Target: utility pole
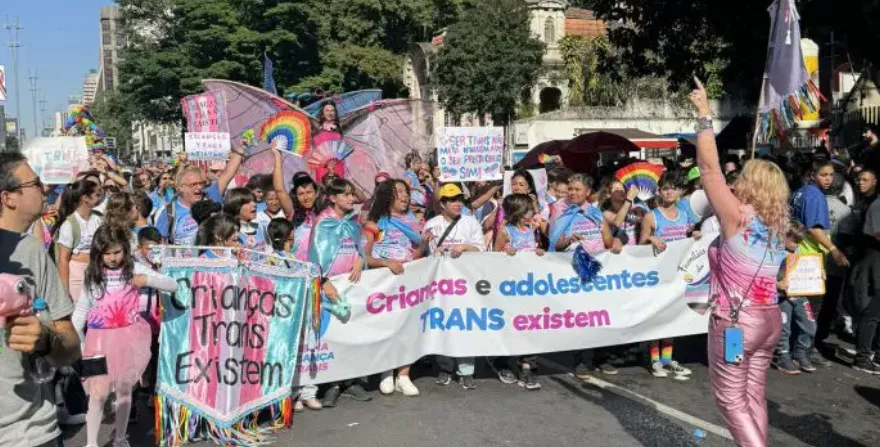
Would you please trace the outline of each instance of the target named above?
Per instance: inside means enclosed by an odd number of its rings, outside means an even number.
[[[33,134],[35,138],[40,136],[37,125],[37,95],[38,91],[37,86],[37,82],[39,78],[37,71],[38,70],[34,70],[33,74],[29,75],[28,79],[29,79],[31,86],[30,90],[32,94],[33,127]]]
[[[12,54],[13,76],[16,101],[16,118],[18,124],[16,128],[16,136],[20,145],[23,140],[23,135],[21,129],[21,108],[19,84],[17,57],[18,53],[18,48],[22,47],[18,40],[18,32],[23,28],[16,18],[16,24],[11,24],[9,23],[5,24],[5,29],[9,32],[10,40],[6,43]]]
[[[41,133],[46,130],[47,126],[46,115],[46,106],[47,102],[45,93],[42,93],[39,101],[40,109],[40,113],[42,124],[42,129]]]

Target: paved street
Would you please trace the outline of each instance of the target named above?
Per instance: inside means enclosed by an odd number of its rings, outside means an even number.
[[[420,446],[733,446],[732,442],[715,433],[726,434],[711,396],[700,348],[706,337],[691,337],[676,342],[676,353],[694,372],[693,378],[686,382],[652,378],[641,366],[624,367],[617,377],[597,376],[600,386],[582,381],[569,374],[571,357],[561,354],[547,356],[541,363],[542,390],[530,392],[513,385],[503,385],[494,377],[486,364],[478,366],[482,373],[476,390],[465,391],[455,384],[445,387],[435,385],[430,370],[415,381],[423,393],[416,398],[376,396],[372,402],[362,403],[343,398],[336,409],[296,414],[294,429],[280,433],[276,445],[309,447],[344,446],[369,447]],[[770,444],[782,446],[880,446],[880,379],[857,373],[840,362],[816,373],[790,377],[771,370],[768,395],[771,424]],[[141,402],[141,421],[130,430],[133,447],[152,445],[152,436],[147,435],[151,425],[146,406]],[[68,433],[67,446],[78,447],[85,445],[85,431],[82,427]],[[108,420],[102,430],[101,442],[110,439],[112,421]],[[699,440],[693,435],[698,426],[704,427],[708,437]]]

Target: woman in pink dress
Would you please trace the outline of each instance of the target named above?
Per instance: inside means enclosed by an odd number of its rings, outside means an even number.
[[[789,221],[789,190],[783,173],[777,165],[763,160],[752,160],[746,163],[731,192],[720,167],[707,95],[699,80],[690,97],[699,115],[697,157],[703,185],[709,201],[719,220],[722,234],[709,249],[710,268],[712,272],[710,302],[712,306],[708,344],[709,373],[717,405],[737,445],[749,447],[767,446],[768,420],[766,401],[766,381],[773,350],[781,334],[782,322],[777,302],[776,280],[779,267],[786,255],[784,241]],[[725,337],[742,336],[741,350],[726,348]]]
[[[342,140],[341,128],[339,124],[339,120],[337,108],[333,101],[327,101],[321,107],[318,118],[320,125],[318,132],[314,135],[312,144],[314,148],[318,148],[327,143]],[[334,173],[338,178],[343,178],[345,173],[345,165],[343,161],[335,158],[331,158],[324,162],[320,167],[316,168],[315,173],[316,180],[320,183],[323,177],[329,173]]]

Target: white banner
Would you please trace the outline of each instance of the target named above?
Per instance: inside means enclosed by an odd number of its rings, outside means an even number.
[[[504,132],[502,127],[443,127],[438,132],[438,166],[440,170],[440,180],[444,182],[451,182],[485,180],[502,180],[501,170],[504,150]]]
[[[512,257],[499,253],[465,253],[460,259],[426,258],[408,264],[404,275],[394,276],[386,268],[364,272],[358,284],[352,284],[343,276],[332,281],[353,306],[349,320],[341,321],[324,310],[319,341],[310,336],[304,339],[297,383],[323,383],[370,375],[412,363],[422,357],[436,353],[453,357],[510,356],[600,347],[703,333],[707,331],[708,317],[693,310],[689,304],[708,300],[709,269],[706,255],[709,239],[672,242],[665,251],[656,257],[650,246],[627,247],[620,255],[605,253],[598,256],[604,267],[591,283],[582,284],[571,267],[571,254],[549,253],[542,257],[526,252]]]
[[[231,147],[230,134],[227,132],[185,132],[185,149],[189,160],[196,161],[224,161],[228,158]]]
[[[50,184],[63,185],[74,181],[79,172],[87,171],[90,167],[89,156],[89,151],[84,137],[53,137],[49,138],[34,138],[27,141],[22,152],[28,160],[29,164],[44,184]]]

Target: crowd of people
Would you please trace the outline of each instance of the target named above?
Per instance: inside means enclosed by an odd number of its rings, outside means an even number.
[[[616,169],[635,160],[624,159],[589,174],[569,172],[557,157],[546,166],[548,189],[540,192],[529,169],[514,169],[507,193],[500,182],[441,183],[434,155],[414,153],[407,157],[404,178],[378,173],[370,195],[333,169],[284,177],[282,152],[274,151],[275,171],[243,179],[236,176],[246,154],[234,148],[225,164],[202,168],[181,158],[174,164],[155,162],[127,170],[102,153],[93,155],[93,170],[81,173],[69,185],[44,185],[20,154],[0,154],[0,272],[26,276],[35,294],[47,300],[55,327],[47,327],[34,317],[11,318],[7,326],[7,347],[0,355],[0,437],[21,440],[17,445],[61,445],[55,422],[86,424],[88,447],[96,446],[106,400],[114,393],[116,416],[114,446],[125,447],[134,391],[155,385],[159,308],[157,293],[175,291],[176,283],[159,272],[160,262],[152,253],[153,245],[216,247],[199,251],[199,257],[221,257],[245,249],[318,264],[322,275],[322,294],[330,303],[344,300],[328,279],[343,274],[356,283],[365,269],[387,269],[395,275],[406,274],[407,263],[425,256],[458,257],[467,252],[543,253],[584,248],[589,254],[620,253],[624,246],[642,244],[661,252],[672,242],[688,238],[718,238],[711,255],[713,312],[709,332],[710,375],[720,409],[737,442],[747,446],[766,444],[767,419],[763,388],[770,365],[789,375],[816,371],[831,354],[824,343],[833,330],[856,341],[853,369],[880,375],[880,365],[873,362],[880,312],[880,202],[876,202],[878,143],[874,129],[866,129],[866,149],[852,153],[820,151],[747,160],[732,156],[719,160],[703,89],[691,96],[700,116],[697,157],[668,160],[654,197],[644,201],[612,175]],[[809,298],[786,295],[785,273],[787,253],[822,253],[827,267],[826,293],[816,318]],[[296,410],[332,408],[343,395],[363,402],[372,399],[362,379],[296,389]],[[644,366],[653,377],[688,381],[692,372],[674,359],[673,339],[646,342]],[[540,390],[536,355],[492,359],[488,361],[502,382]],[[574,352],[576,376],[616,375],[623,346]],[[436,357],[437,384],[474,389],[475,358]],[[402,365],[379,376],[379,393],[418,396],[419,390],[410,378],[410,365]],[[49,356],[59,368],[54,390],[31,379],[20,359],[34,355]],[[75,393],[80,382],[75,369],[64,367],[82,354],[82,358],[106,357],[106,372],[83,380],[84,394]],[[732,326],[744,328],[744,363],[732,364],[724,358],[723,333]],[[696,212],[689,199],[698,192],[707,196],[713,213]]]

